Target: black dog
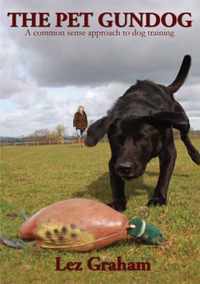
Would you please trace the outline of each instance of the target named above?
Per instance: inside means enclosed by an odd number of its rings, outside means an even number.
[[[200,164],[200,154],[193,146],[188,135],[190,126],[188,117],[180,104],[174,99],[173,94],[181,87],[185,80],[189,71],[191,63],[191,57],[187,54],[183,60],[181,67],[177,76],[173,83],[167,87],[148,81],[139,81],[128,89],[123,96],[120,97],[107,115],[94,123],[88,128],[85,144],[88,146],[94,146],[107,133],[111,148],[112,156],[109,163],[110,177],[113,199],[111,206],[117,210],[122,211],[126,209],[126,199],[124,191],[125,180],[131,179],[143,175],[147,164],[152,158],[158,156],[160,164],[160,173],[157,185],[151,199],[149,200],[148,205],[162,205],[167,203],[167,192],[171,176],[174,168],[176,157],[176,152],[173,134],[173,127],[180,131],[181,138],[184,143],[191,158],[196,164]]]

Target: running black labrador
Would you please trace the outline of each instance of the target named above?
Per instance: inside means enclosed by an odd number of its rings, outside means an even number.
[[[173,134],[173,127],[180,131],[181,138],[187,149],[189,155],[196,164],[200,165],[200,154],[193,146],[188,135],[190,127],[189,120],[182,106],[175,100],[173,95],[183,84],[188,74],[191,64],[191,57],[187,54],[183,60],[180,70],[174,82],[167,87],[150,81],[139,81],[128,89],[123,96],[120,97],[106,116],[98,120],[91,125],[88,130],[85,142],[86,146],[95,146],[103,136],[107,133],[111,148],[112,156],[109,165],[111,186],[112,188],[113,201],[110,205],[118,211],[122,211],[126,209],[126,199],[124,191],[125,180],[132,179],[143,175],[148,162],[153,158],[158,156],[160,164],[160,172],[158,181],[152,198],[149,200],[148,205],[164,205],[167,201],[167,193],[170,180],[174,168],[176,157],[176,151]]]

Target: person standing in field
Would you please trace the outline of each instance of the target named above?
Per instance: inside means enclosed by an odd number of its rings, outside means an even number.
[[[83,135],[88,126],[87,115],[85,111],[83,106],[79,106],[77,112],[74,114],[73,125],[76,129],[77,134],[78,138],[78,143],[82,145],[83,145]]]

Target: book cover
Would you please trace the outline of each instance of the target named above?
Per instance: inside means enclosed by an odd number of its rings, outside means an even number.
[[[1,214],[0,246],[1,252],[1,284],[28,283],[138,283],[199,283],[199,228],[200,176],[199,172],[200,156],[200,58],[199,54],[200,4],[197,0],[186,1],[126,1],[71,1],[67,0],[53,1],[24,0],[6,1],[0,2],[0,78],[1,196],[0,200]]]

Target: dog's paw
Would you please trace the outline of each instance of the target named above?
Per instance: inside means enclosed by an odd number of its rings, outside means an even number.
[[[159,197],[154,197],[149,200],[147,204],[147,206],[162,206],[167,204],[167,203],[166,199],[161,196],[157,196]]]
[[[119,202],[113,201],[113,202],[106,204],[111,207],[117,211],[122,212],[126,210],[126,202]]]

